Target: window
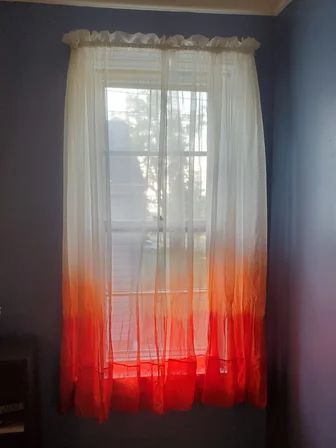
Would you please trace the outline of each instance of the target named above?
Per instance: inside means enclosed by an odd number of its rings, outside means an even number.
[[[169,219],[165,222],[162,210],[159,217],[158,191],[159,185],[159,157],[161,90],[112,87],[105,88],[108,122],[108,144],[109,148],[112,244],[112,275],[114,312],[111,328],[114,347],[114,357],[120,360],[133,359],[137,356],[137,342],[136,329],[130,322],[132,302],[137,294],[151,297],[155,292],[156,261],[162,238],[166,237],[165,264],[166,275],[169,275],[171,259],[169,254],[170,242],[179,232],[183,249],[188,250],[188,245],[192,245],[193,271],[193,301],[203,302],[203,307],[207,309],[206,198],[207,153],[207,92],[194,92],[181,90],[167,91],[167,107],[169,118],[166,159],[167,183],[166,197]],[[204,320],[204,327],[195,343],[195,353],[205,354],[207,346],[207,326]],[[141,360],[156,357],[156,349],[153,343],[143,348],[140,353]],[[185,209],[181,218],[184,228],[174,221],[174,207],[182,205]],[[181,290],[165,289],[159,292],[166,294],[175,293],[186,295],[190,292],[184,286]],[[191,125],[196,128],[193,145],[190,145]],[[193,229],[193,239],[188,238],[188,227]],[[176,206],[176,196],[181,194],[183,197]]]

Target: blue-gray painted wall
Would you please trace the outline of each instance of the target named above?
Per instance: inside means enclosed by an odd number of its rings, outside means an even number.
[[[332,0],[294,0],[276,21],[274,63],[276,68],[275,91],[271,229],[270,240],[269,313],[268,319],[271,351],[270,361],[273,389],[270,407],[270,439],[276,434],[280,441],[286,434],[293,448],[336,448],[336,197],[336,2]]]

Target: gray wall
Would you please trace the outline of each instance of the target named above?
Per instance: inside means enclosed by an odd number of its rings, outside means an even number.
[[[265,427],[264,412],[243,406],[228,410],[197,407],[189,413],[171,413],[162,417],[145,413],[134,415],[115,414],[103,425],[70,416],[61,416],[57,413],[59,354],[61,327],[61,251],[62,229],[62,149],[64,97],[69,48],[61,43],[62,35],[69,30],[79,28],[151,32],[162,34],[189,34],[255,36],[263,45],[256,55],[260,81],[268,154],[270,161],[272,133],[272,33],[273,19],[264,17],[141,12],[8,3],[0,3],[0,204],[0,246],[0,301],[4,311],[0,321],[0,333],[34,333],[39,341],[43,446],[50,448],[104,448],[108,446],[132,447],[136,441],[138,447],[203,447],[250,448],[263,446]]]
[[[336,296],[336,204],[335,200],[336,182],[336,6],[335,0],[295,0],[276,21],[276,40],[274,62],[276,68],[274,130],[274,154],[273,167],[269,295],[269,314],[271,357],[270,357],[272,388],[270,407],[270,438],[281,441],[278,446],[285,446],[282,436],[288,433],[292,448],[334,448],[336,444],[335,420],[336,414]]]

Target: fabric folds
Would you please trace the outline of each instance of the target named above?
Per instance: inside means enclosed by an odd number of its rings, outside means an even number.
[[[61,403],[63,411],[73,408],[79,414],[105,420],[111,410],[134,411],[149,409],[156,413],[190,409],[195,401],[210,405],[229,406],[245,401],[261,407],[266,404],[266,382],[264,336],[265,289],[267,243],[265,150],[258,84],[253,52],[256,47],[255,40],[191,37],[158,38],[154,35],[77,31],[65,36],[64,40],[72,46],[67,82],[64,146],[63,321],[63,332],[61,362]]]
[[[250,53],[258,49],[260,45],[256,39],[250,38],[239,39],[238,37],[232,37],[228,38],[220,37],[209,38],[202,35],[193,35],[187,38],[181,35],[167,36],[159,36],[153,33],[147,34],[139,33],[131,34],[124,32],[118,31],[111,33],[107,31],[100,31],[102,32],[83,30],[70,31],[64,35],[63,42],[74,48],[82,46],[118,46],[137,47],[171,49],[190,49],[216,51],[236,51]]]

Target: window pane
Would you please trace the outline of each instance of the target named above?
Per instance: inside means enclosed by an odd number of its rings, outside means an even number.
[[[160,112],[160,90],[154,90],[132,89],[112,88],[106,88],[107,104],[108,124],[109,146],[110,151],[158,151]]]

